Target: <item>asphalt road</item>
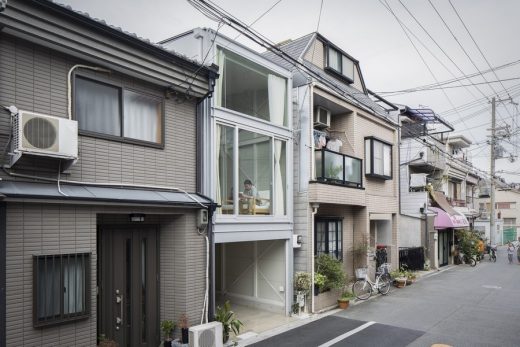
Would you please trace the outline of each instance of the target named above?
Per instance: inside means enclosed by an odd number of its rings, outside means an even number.
[[[403,289],[393,288],[388,296],[378,296],[340,312],[253,344],[254,347],[274,346],[321,347],[336,346],[411,346],[416,347],[431,346],[436,343],[459,347],[498,346],[520,346],[520,265],[515,261],[513,265],[508,264],[505,249],[500,248],[497,263],[491,263],[486,259],[473,268],[468,265],[454,266],[442,271],[434,273]]]

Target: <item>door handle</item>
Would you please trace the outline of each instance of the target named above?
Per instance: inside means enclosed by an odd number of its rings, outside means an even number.
[[[120,305],[120,316],[118,317],[116,317],[116,325],[122,325],[124,317],[124,299],[122,294],[120,295],[116,295],[116,303]],[[117,330],[120,327],[116,327]]]

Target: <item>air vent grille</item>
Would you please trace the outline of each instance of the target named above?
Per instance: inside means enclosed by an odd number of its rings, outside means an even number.
[[[40,117],[33,117],[28,119],[27,119],[23,126],[24,139],[30,147],[39,149],[58,151],[57,144],[58,122],[51,119]]]

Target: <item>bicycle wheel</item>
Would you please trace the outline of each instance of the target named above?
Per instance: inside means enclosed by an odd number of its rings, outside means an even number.
[[[389,292],[391,284],[390,277],[389,275],[382,275],[380,279],[379,280],[379,286],[378,290],[382,295],[386,295]]]
[[[475,258],[471,257],[469,257],[466,259],[466,263],[470,264],[471,267],[475,267],[476,266],[476,262]]]
[[[493,255],[492,257],[492,261],[495,262],[496,262],[497,258],[496,255]]]
[[[353,284],[352,289],[352,291],[354,295],[355,295],[357,299],[364,300],[368,299],[371,295],[371,293],[372,289],[370,284],[365,280],[358,280]]]

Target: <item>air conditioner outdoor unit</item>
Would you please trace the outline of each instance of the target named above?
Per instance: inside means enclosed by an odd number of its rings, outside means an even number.
[[[27,111],[20,110],[14,119],[11,157],[10,166],[12,166],[25,154],[62,159],[66,160],[69,165],[75,162],[78,158],[78,126],[77,121]]]
[[[411,174],[410,177],[410,187],[413,188],[418,188],[422,187],[423,188],[426,186],[427,180],[426,181],[427,174],[421,173],[417,174]]]
[[[202,325],[194,326],[189,328],[189,347],[223,347],[223,330],[222,323],[218,322],[210,322]]]
[[[317,128],[326,128],[330,127],[330,123],[331,113],[330,111],[322,107],[318,106],[315,110],[314,115],[314,127]]]

